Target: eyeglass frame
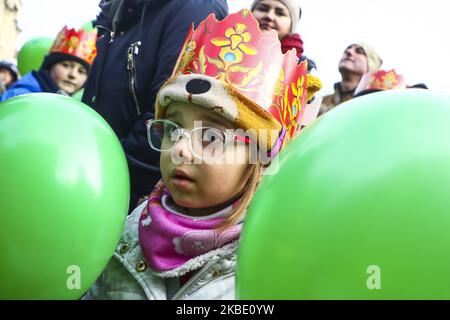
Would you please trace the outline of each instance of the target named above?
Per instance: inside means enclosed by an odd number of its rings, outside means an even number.
[[[146,121],[147,133],[147,139],[151,148],[156,151],[161,152],[165,152],[170,151],[183,136],[188,138],[190,148],[193,153],[196,154],[193,148],[192,141],[192,135],[196,133],[194,132],[203,129],[213,129],[218,130],[222,133],[226,140],[223,142],[224,148],[230,143],[234,141],[240,141],[249,144],[254,144],[254,141],[253,141],[247,137],[243,137],[235,134],[227,130],[225,131],[221,129],[212,127],[199,127],[191,129],[186,129],[177,124],[170,120],[164,119],[151,119]],[[170,124],[177,128],[178,133],[177,140],[173,141],[173,145],[168,149],[159,149],[154,146],[152,142],[151,135],[151,125],[156,122],[165,122]]]

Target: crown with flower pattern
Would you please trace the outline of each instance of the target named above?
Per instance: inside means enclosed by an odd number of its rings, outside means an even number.
[[[375,72],[370,72],[366,74],[362,77],[358,86],[355,91],[355,95],[365,92],[370,91],[379,91],[395,89],[405,89],[407,86],[403,76],[396,73],[394,69],[387,71],[383,70],[379,70]]]
[[[62,53],[71,55],[76,57],[86,62],[91,65],[97,53],[96,46],[97,31],[95,29],[89,32],[83,29],[78,31],[74,29],[68,29],[66,25],[59,33],[56,38],[50,50],[50,53]]]
[[[276,129],[283,135],[282,144],[295,136],[307,102],[308,91],[307,80],[307,62],[299,63],[294,50],[282,55],[281,48],[276,31],[262,33],[257,22],[249,10],[244,9],[218,22],[213,14],[207,17],[196,29],[192,27],[187,36],[172,76],[160,90],[156,105],[156,118],[164,117],[166,107],[174,100],[196,103],[220,114],[243,129]]]

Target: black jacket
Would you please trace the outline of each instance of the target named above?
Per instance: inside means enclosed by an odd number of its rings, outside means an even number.
[[[175,64],[187,32],[193,22],[197,25],[211,13],[215,13],[218,20],[225,18],[228,13],[227,0],[111,0],[101,2],[102,12],[94,23],[99,29],[100,36],[97,45],[98,54],[94,62],[84,90],[83,102],[89,105],[105,118],[115,131],[121,142],[127,156],[130,171],[132,200],[130,206],[135,206],[137,198],[148,194],[160,178],[159,161],[159,154],[150,148],[147,140],[145,120],[153,117],[155,98],[160,87],[169,77]]]

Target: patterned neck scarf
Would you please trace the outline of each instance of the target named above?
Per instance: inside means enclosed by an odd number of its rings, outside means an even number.
[[[148,200],[148,204],[141,216],[139,226],[139,239],[143,254],[151,269],[156,272],[160,273],[174,270],[182,266],[187,262],[192,259],[216,249],[220,248],[226,244],[238,239],[240,235],[242,224],[238,224],[227,228],[221,231],[216,230],[221,223],[225,220],[224,215],[231,212],[238,202],[216,214],[201,218],[184,216],[167,209],[163,205],[163,198],[170,196],[161,181],[155,188]]]

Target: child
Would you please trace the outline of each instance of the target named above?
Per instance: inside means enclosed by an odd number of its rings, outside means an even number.
[[[72,95],[84,86],[91,65],[96,55],[96,30],[88,32],[85,30],[76,31],[65,27],[59,33],[52,46],[49,53],[45,58],[39,71],[33,71],[25,75],[4,93],[0,100],[3,101],[16,96],[29,93],[44,92]]]
[[[8,61],[4,60],[0,61],[0,97],[6,91],[18,80],[19,74],[18,69],[16,65]]]
[[[211,15],[188,34],[172,76],[159,91],[156,104],[156,118],[148,123],[149,146],[161,152],[162,178],[148,199],[132,212],[128,218],[122,238],[107,268],[90,290],[86,298],[109,299],[234,299],[236,252],[245,212],[267,164],[262,157],[254,158],[251,150],[257,150],[258,154],[274,156],[296,135],[307,98],[307,63],[297,64],[293,50],[282,56],[279,42],[275,33],[262,34],[249,10],[243,10],[219,22]],[[240,161],[235,159],[241,155]]]

